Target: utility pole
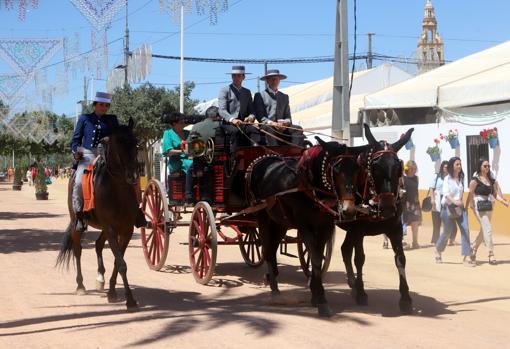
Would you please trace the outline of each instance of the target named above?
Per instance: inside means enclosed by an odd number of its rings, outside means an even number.
[[[185,6],[181,5],[180,27],[181,31],[180,36],[181,41],[180,44],[181,55],[180,60],[180,112],[184,114],[184,7]]]
[[[372,68],[373,53],[372,52],[372,36],[376,34],[374,33],[370,32],[366,35],[368,35],[368,45],[367,64],[367,68],[370,69]]]
[[[267,61],[264,61],[264,76],[267,75]],[[265,81],[265,89],[267,89],[268,85],[267,80],[263,80]]]
[[[348,37],[347,14],[347,0],[337,0],[335,43],[334,53],[335,51],[334,76],[333,99],[332,122],[332,136],[339,139],[345,139],[350,145],[350,126],[349,103],[349,83],[348,50]]]
[[[88,100],[87,99],[87,78],[88,77],[84,76],[83,83],[83,94],[82,109],[82,113],[85,113],[85,109],[87,105]]]
[[[125,23],[125,27],[124,48],[124,87],[128,87],[128,70],[129,50],[129,40],[128,19],[128,0],[125,0],[126,4]]]

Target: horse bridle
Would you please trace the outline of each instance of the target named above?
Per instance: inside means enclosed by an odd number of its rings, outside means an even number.
[[[132,185],[136,184],[136,179],[133,184],[126,175],[126,171],[125,167],[122,163],[119,157],[119,163],[121,164],[122,170],[120,171],[115,171],[111,169],[109,165],[110,151],[111,148],[108,141],[108,143],[102,145],[105,147],[104,156],[104,160],[106,172],[113,178],[122,178],[127,184]]]
[[[370,151],[368,156],[366,168],[365,170],[367,175],[363,196],[363,202],[369,202],[369,204],[377,204],[377,213],[379,212],[381,199],[385,197],[390,197],[395,198],[395,206],[400,199],[400,195],[399,195],[401,184],[402,171],[400,171],[397,188],[396,188],[395,192],[389,192],[377,193],[374,179],[372,173],[372,166],[374,161],[386,154],[394,155],[396,156],[397,152],[391,149],[389,149],[387,143],[385,143],[384,149],[380,150],[374,152]],[[368,191],[370,195],[370,198],[368,198]]]

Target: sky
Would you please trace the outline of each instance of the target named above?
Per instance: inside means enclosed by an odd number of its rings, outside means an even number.
[[[184,54],[191,57],[263,59],[332,56],[334,47],[336,0],[229,0],[229,9],[218,16],[218,23],[212,26],[207,15],[198,16],[195,11],[185,16]],[[367,32],[373,32],[373,52],[385,55],[411,57],[416,50],[426,0],[356,0],[356,17],[354,13],[354,0],[348,0],[349,53],[354,53],[354,43],[358,54],[367,53]],[[508,19],[510,0],[471,1],[459,0],[432,0],[438,22],[438,31],[445,41],[445,60],[452,61],[509,40]],[[38,0],[38,8],[29,10],[24,21],[20,21],[16,10],[7,11],[4,6],[0,7],[0,39],[15,38],[52,38],[73,37],[78,32],[80,39],[80,53],[91,49],[91,25],[69,0]],[[179,26],[168,13],[161,13],[159,0],[129,0],[128,17],[130,36],[130,49],[135,49],[144,43],[151,44],[154,54],[178,56],[180,52]],[[231,64],[185,62],[185,80],[196,82],[192,98],[202,101],[217,97],[220,88],[229,83]],[[77,101],[83,99],[83,78],[92,81],[94,91],[105,91],[105,80],[79,73],[69,77],[67,94],[53,97],[53,112],[75,116]],[[333,74],[333,63],[321,63],[268,65],[270,69],[276,68],[289,77],[280,87],[326,78]],[[179,84],[179,61],[153,58],[151,72],[145,81],[172,89]],[[110,69],[122,63],[122,38],[124,34],[124,9],[115,15],[107,32]],[[263,64],[250,64],[245,66],[249,74],[244,85],[253,91],[257,90],[256,76],[263,75]],[[62,65],[63,55],[61,50],[49,61],[48,82],[54,81],[55,67]],[[0,58],[0,74],[13,73],[13,69]],[[365,61],[357,61],[357,69],[363,69]],[[357,35],[354,35],[355,16]],[[375,65],[383,63],[376,60]]]

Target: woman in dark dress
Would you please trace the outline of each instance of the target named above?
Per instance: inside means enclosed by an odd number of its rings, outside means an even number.
[[[415,249],[420,247],[418,240],[418,232],[422,219],[421,211],[418,192],[419,180],[418,176],[416,176],[417,166],[415,162],[410,159],[406,164],[404,170],[405,175],[404,180],[405,197],[404,206],[403,218],[406,225],[411,227],[412,235],[412,239],[411,248]]]

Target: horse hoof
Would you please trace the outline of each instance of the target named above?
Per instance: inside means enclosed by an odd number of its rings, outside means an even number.
[[[117,302],[118,298],[117,299],[117,294],[114,292],[110,292],[107,294],[107,298],[109,303],[113,303]]]
[[[347,278],[347,283],[350,288],[353,289],[355,285],[355,279],[351,278]]]
[[[86,289],[84,288],[78,287],[75,292],[76,295],[86,295]]]
[[[402,298],[399,302],[399,306],[401,313],[405,315],[409,315],[413,313],[412,301],[410,300],[402,300]]]
[[[321,317],[330,317],[334,314],[327,303],[322,303],[324,304],[318,304],[317,309],[318,307],[318,315]]]
[[[96,290],[99,291],[104,291],[104,287],[105,283],[104,282],[100,282],[96,280]]]
[[[131,312],[137,312],[139,309],[137,302],[133,300],[132,302],[126,302],[127,312],[133,313]]]
[[[364,306],[368,305],[368,295],[364,292],[360,292],[353,288],[351,294],[352,296],[355,300],[356,304],[360,306]]]

